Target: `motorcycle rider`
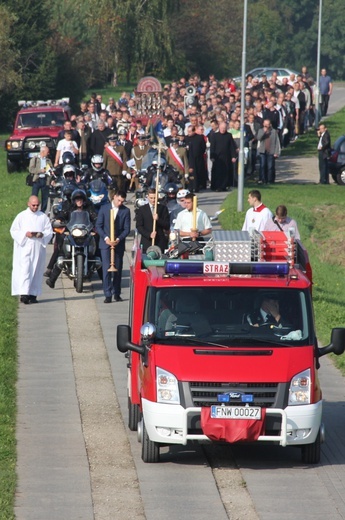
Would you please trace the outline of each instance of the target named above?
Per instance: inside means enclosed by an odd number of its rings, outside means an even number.
[[[91,161],[91,167],[86,170],[85,174],[81,181],[88,185],[94,180],[99,179],[108,187],[110,187],[112,180],[111,176],[108,170],[103,166],[104,160],[102,155],[97,154],[92,156]]]
[[[84,210],[88,211],[90,218],[91,222],[95,224],[97,217],[97,213],[94,208],[92,203],[88,199],[85,191],[79,188],[77,188],[72,192],[71,196],[71,200],[68,205],[68,200],[65,201],[66,203],[61,211],[60,217],[62,222],[68,223],[71,213],[76,210]],[[46,281],[46,283],[50,288],[54,288],[57,280],[60,274],[62,269],[55,263],[53,268],[49,276]],[[57,256],[59,256],[59,252],[61,251],[65,235],[61,234],[62,238],[60,246]]]

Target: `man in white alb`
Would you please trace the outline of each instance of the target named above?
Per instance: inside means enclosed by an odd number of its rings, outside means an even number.
[[[242,229],[244,231],[248,231],[253,228],[258,231],[263,231],[267,220],[273,217],[272,213],[261,201],[261,194],[259,190],[251,190],[248,195],[248,202],[251,207],[247,210],[244,223]]]
[[[45,270],[46,256],[46,246],[50,242],[53,233],[50,221],[46,214],[38,210],[39,206],[39,200],[37,196],[30,196],[28,203],[28,208],[17,215],[12,224],[10,231],[12,237],[14,241],[13,258],[12,283],[11,295],[20,295],[21,302],[25,304],[33,303],[37,303],[37,296],[41,294],[42,288],[43,274]]]

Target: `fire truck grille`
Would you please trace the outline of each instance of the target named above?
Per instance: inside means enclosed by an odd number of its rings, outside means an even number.
[[[194,407],[208,407],[214,404],[219,404],[218,397],[219,394],[223,395],[228,394],[231,396],[230,400],[231,404],[243,404],[241,397],[242,394],[249,395],[253,395],[254,400],[251,404],[267,408],[274,407],[275,405],[278,389],[278,383],[223,383],[201,382],[190,382],[190,391]]]

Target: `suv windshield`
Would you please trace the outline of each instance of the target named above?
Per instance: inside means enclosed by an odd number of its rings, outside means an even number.
[[[47,112],[43,111],[38,112],[19,114],[17,128],[35,128],[51,126],[63,126],[65,120],[64,115],[62,111],[50,112],[52,111]]]
[[[313,323],[310,294],[308,290],[264,288],[206,287],[202,288],[194,287],[174,287],[176,288],[152,289],[149,306],[147,314],[148,320],[156,326],[156,338],[169,343],[180,344],[187,339],[202,339],[206,342],[216,343],[221,346],[234,345],[261,345],[264,341],[281,345],[309,345],[313,343]]]

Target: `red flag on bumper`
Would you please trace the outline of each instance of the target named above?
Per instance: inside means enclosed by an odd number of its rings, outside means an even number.
[[[264,434],[266,410],[263,408],[261,411],[261,420],[245,419],[226,419],[210,418],[210,408],[202,408],[201,413],[201,427],[204,434],[212,440],[217,441],[224,441],[230,443],[245,441],[250,442],[258,440],[259,436]]]

